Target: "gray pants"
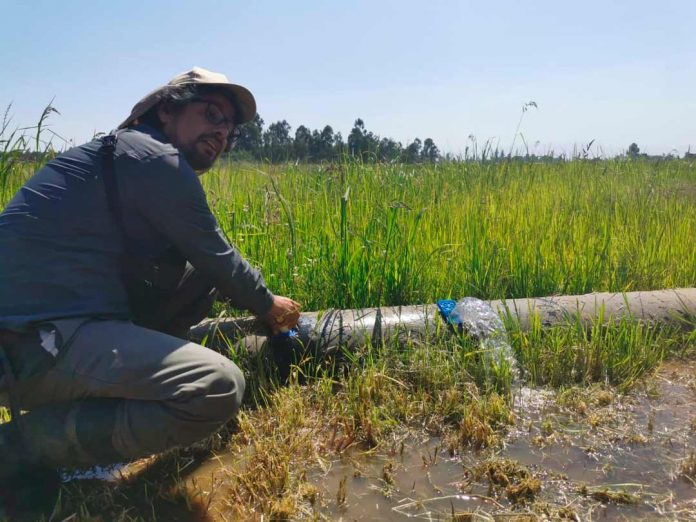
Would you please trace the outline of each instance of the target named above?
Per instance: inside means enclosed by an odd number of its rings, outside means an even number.
[[[130,321],[91,318],[55,321],[44,326],[43,344],[52,328],[56,328],[58,356],[55,359],[41,346],[41,335],[35,332],[21,336],[6,348],[17,378],[16,391],[21,408],[30,412],[22,415],[22,435],[27,446],[42,454],[41,458],[57,466],[90,465],[140,457],[203,439],[238,413],[246,384],[238,367],[219,353],[171,335],[137,325]],[[197,317],[214,295],[209,287],[193,289],[183,284],[166,304],[172,310],[172,317],[187,317],[189,323],[201,319]],[[168,323],[174,329],[185,330],[183,322]],[[181,308],[173,304],[178,300],[186,305]]]

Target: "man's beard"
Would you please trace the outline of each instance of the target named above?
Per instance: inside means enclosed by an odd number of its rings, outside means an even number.
[[[194,171],[201,173],[210,169],[217,159],[219,155],[215,155],[212,159],[209,155],[199,151],[198,147],[200,146],[201,141],[206,138],[203,138],[197,141],[190,147],[180,148],[180,151]]]

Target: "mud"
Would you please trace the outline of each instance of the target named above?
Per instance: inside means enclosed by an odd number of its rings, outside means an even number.
[[[625,396],[606,386],[560,390],[518,388],[514,401],[515,423],[504,435],[502,444],[484,451],[450,449],[442,439],[411,431],[399,433],[387,446],[365,451],[357,449],[306,463],[307,477],[316,494],[304,513],[333,520],[507,520],[696,520],[696,480],[687,464],[690,455],[696,448],[696,360],[668,362],[659,372]],[[225,485],[250,455],[224,453],[206,461],[186,475],[186,486],[192,498],[204,499],[206,520],[234,520]],[[123,480],[122,469],[108,478]],[[138,475],[131,464],[126,475]]]
[[[522,390],[517,399],[515,427],[509,431],[502,446],[491,452],[468,452],[452,455],[437,438],[407,440],[403,454],[354,455],[333,461],[327,470],[314,476],[315,483],[323,492],[326,503],[323,513],[330,518],[349,520],[403,520],[413,517],[426,520],[449,520],[453,518],[477,520],[502,520],[514,515],[529,515],[529,519],[612,520],[696,520],[696,479],[679,473],[685,461],[696,447],[696,431],[692,424],[696,416],[696,362],[670,362],[640,389],[620,397],[611,390],[599,388],[568,393]],[[504,487],[488,473],[479,472],[482,465],[503,466],[511,462],[539,482],[540,488],[533,496],[520,499],[510,495],[511,487]],[[510,480],[513,491],[522,480]],[[338,494],[343,479],[343,502]]]

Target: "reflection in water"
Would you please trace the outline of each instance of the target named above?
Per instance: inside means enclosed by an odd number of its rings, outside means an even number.
[[[482,463],[504,458],[518,462],[542,482],[539,502],[545,502],[556,515],[567,506],[566,515],[576,513],[576,520],[598,519],[647,520],[664,517],[670,520],[689,520],[696,516],[696,485],[678,475],[679,464],[696,445],[696,433],[690,425],[696,415],[696,390],[692,389],[696,372],[696,360],[689,363],[667,364],[649,386],[622,397],[601,397],[596,405],[588,398],[587,410],[558,405],[556,391],[521,388],[514,402],[517,422],[507,435],[503,447],[488,451],[468,451],[452,454],[439,438],[411,433],[395,439],[390,450],[377,454],[353,450],[338,456],[321,470],[317,468],[308,476],[321,493],[320,512],[329,519],[402,521],[407,519],[448,520],[452,513],[479,513],[477,520],[493,520],[496,515],[534,511],[534,504],[513,506],[502,489],[493,489],[485,477],[474,480],[474,471]],[[200,491],[224,491],[224,481],[246,460],[244,455],[224,454],[203,464],[188,480]],[[591,492],[604,490],[627,491],[639,501],[635,504],[603,504],[591,497]],[[213,494],[209,513],[216,519],[230,519],[223,495]],[[342,487],[344,502],[336,501]],[[589,494],[581,494],[583,484],[587,486]]]
[[[533,506],[513,506],[505,496],[491,490],[486,479],[470,482],[471,471],[483,461],[492,458],[514,459],[542,481],[540,499],[559,509],[570,505],[580,521],[590,515],[602,519],[652,519],[663,516],[675,520],[696,519],[696,485],[678,474],[679,464],[696,446],[696,435],[690,424],[696,416],[696,392],[690,388],[696,375],[696,362],[666,365],[654,381],[654,387],[614,399],[610,404],[591,406],[582,414],[557,405],[553,391],[540,393],[522,388],[515,407],[519,422],[506,438],[504,448],[491,453],[473,451],[451,456],[438,438],[409,439],[404,452],[377,456],[362,456],[356,453],[333,462],[329,471],[315,475],[315,482],[325,492],[327,516],[349,520],[447,519],[453,513],[480,513],[483,521],[490,515],[533,510]],[[591,497],[593,491],[626,491],[639,502],[635,504],[603,504]],[[335,500],[340,482],[345,476],[345,503],[339,507]],[[583,484],[587,487],[587,494],[581,494]]]

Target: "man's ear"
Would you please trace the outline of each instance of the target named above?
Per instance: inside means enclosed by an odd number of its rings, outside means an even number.
[[[163,102],[158,105],[157,112],[159,118],[162,124],[165,125],[172,121],[176,113],[175,108],[173,104],[167,102]]]

